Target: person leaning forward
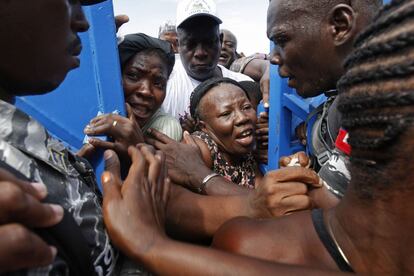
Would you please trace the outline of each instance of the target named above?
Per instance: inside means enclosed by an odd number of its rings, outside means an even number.
[[[78,67],[81,42],[78,33],[85,32],[90,28],[82,9],[82,5],[92,5],[103,1],[55,0],[0,1],[0,16],[2,20],[0,27],[0,36],[7,42],[0,45],[0,131],[0,166],[25,181],[7,178],[9,185],[0,185],[0,203],[7,199],[7,187],[13,186],[14,195],[20,195],[7,209],[2,208],[2,212],[9,212],[6,220],[1,220],[3,227],[8,224],[17,223],[26,230],[20,233],[36,238],[38,242],[31,255],[13,255],[15,245],[24,246],[19,239],[12,243],[0,248],[2,256],[7,256],[8,263],[0,262],[2,272],[23,268],[28,269],[17,274],[40,275],[109,275],[113,273],[117,258],[117,251],[112,246],[103,223],[101,205],[101,196],[98,190],[93,170],[87,162],[73,154],[58,141],[51,137],[45,128],[38,122],[11,104],[15,96],[44,94],[53,90],[61,84],[69,71]],[[64,212],[58,207],[53,207],[56,211],[49,221],[34,223],[29,215],[36,209],[35,202],[45,198],[45,202],[63,206]],[[44,248],[45,241],[57,248],[57,254],[52,262],[54,250],[41,262],[34,262]],[[40,193],[30,192],[27,182],[37,182],[36,188],[42,187]],[[30,204],[23,211],[20,207],[23,199],[29,200]],[[47,229],[31,230],[35,227],[43,227],[55,224],[62,219],[56,226]],[[20,258],[27,258],[25,265]]]

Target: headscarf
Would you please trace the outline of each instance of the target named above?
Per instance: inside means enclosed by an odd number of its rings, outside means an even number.
[[[190,100],[190,113],[192,117],[193,118],[197,120],[197,110],[199,103],[204,96],[209,91],[213,88],[223,83],[232,84],[240,88],[246,95],[249,100],[250,100],[249,94],[248,94],[243,86],[238,82],[232,79],[228,78],[212,78],[203,82],[195,88],[191,95]]]
[[[149,49],[156,49],[161,50],[162,53],[165,54],[168,70],[168,75],[170,75],[173,69],[175,61],[175,56],[173,50],[171,46],[168,42],[152,37],[142,33],[137,33],[135,34],[130,34],[125,36],[123,40],[118,46],[121,68],[123,68],[130,59],[140,52]]]

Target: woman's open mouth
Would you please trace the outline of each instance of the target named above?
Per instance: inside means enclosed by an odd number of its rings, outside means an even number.
[[[251,146],[254,141],[254,133],[253,129],[247,129],[240,133],[235,140],[241,145],[244,147],[248,147]]]

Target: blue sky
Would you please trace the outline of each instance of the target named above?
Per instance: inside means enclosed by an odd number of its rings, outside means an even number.
[[[263,52],[267,53],[269,48],[269,42],[266,36],[266,13],[269,0],[216,0],[219,16],[223,22],[221,27],[231,30],[238,37],[238,51],[241,51],[248,55],[258,52]],[[178,0],[154,0],[150,1],[136,0],[114,0],[114,10],[115,14],[127,14],[130,18],[130,22],[123,26],[120,31],[121,34],[125,34],[137,32],[142,32],[154,36],[158,36],[158,29],[161,24],[167,20],[171,20],[175,21],[176,7]]]

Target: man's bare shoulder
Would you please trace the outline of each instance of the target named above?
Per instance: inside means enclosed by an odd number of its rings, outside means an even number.
[[[319,239],[313,225],[310,211],[304,211],[280,218],[266,219],[237,218],[227,222],[216,232],[213,242],[213,247],[240,254],[276,262],[333,268],[335,267]]]

